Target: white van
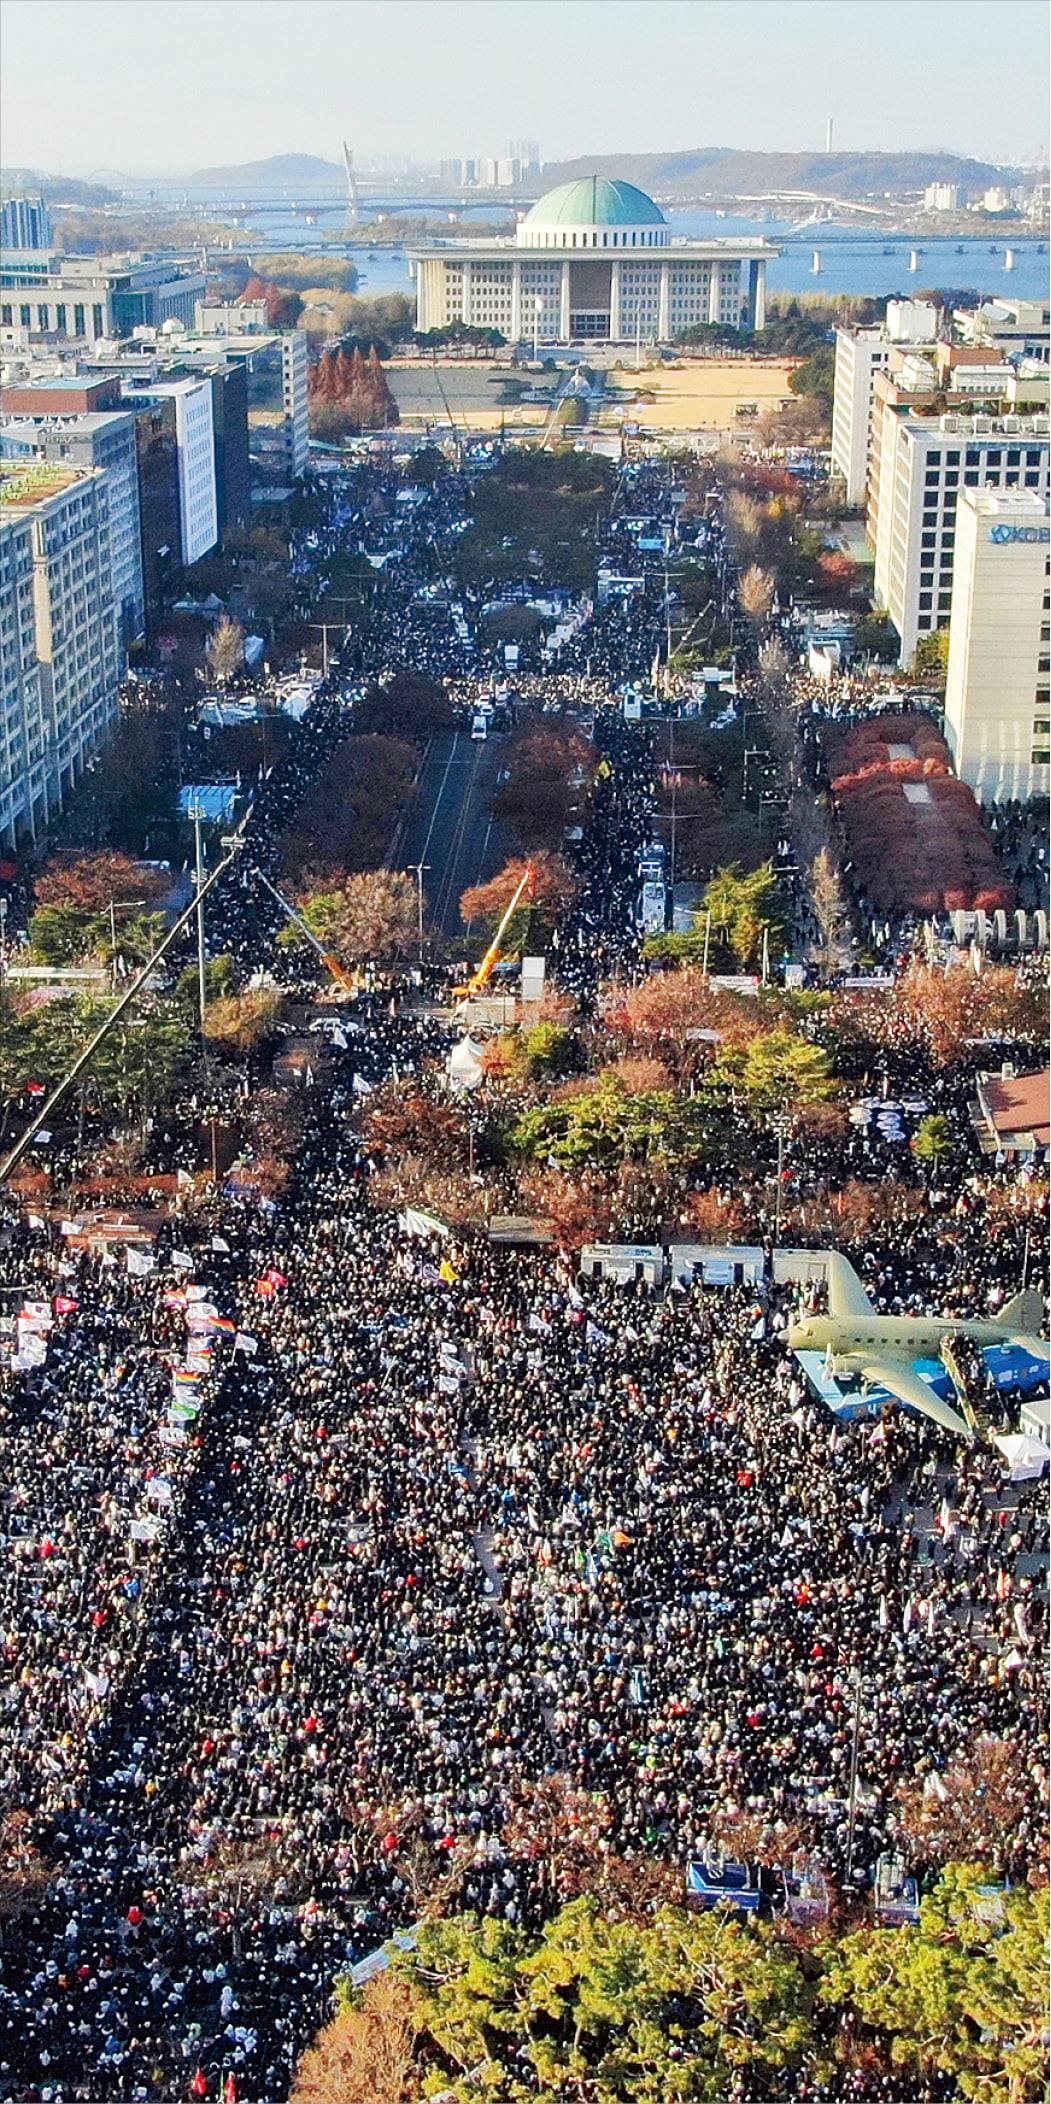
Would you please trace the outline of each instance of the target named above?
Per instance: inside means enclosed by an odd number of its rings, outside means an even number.
[[[489,718],[487,713],[479,711],[473,717],[471,727],[471,739],[477,741],[485,741],[488,733]]]

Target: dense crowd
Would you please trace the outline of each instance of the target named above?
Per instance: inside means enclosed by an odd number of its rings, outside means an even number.
[[[321,1085],[307,1093],[292,1180],[278,1202],[228,1184],[163,1222],[147,1252],[74,1250],[59,1220],[11,1209],[0,1224],[7,1312],[29,1311],[20,1366],[2,1379],[7,1547],[0,1582],[0,1745],[7,1865],[0,2013],[0,2098],[46,2104],[202,2096],[281,2104],[299,2051],[326,2013],[333,1976],[414,1918],[422,1890],[456,1860],[456,1903],[530,1921],[539,1905],[534,1872],[501,1839],[523,1784],[554,1771],[609,1797],[617,1850],[684,1869],[723,1817],[747,1811],[800,1832],[835,1876],[847,1868],[851,1737],[860,1717],[854,1873],[865,1883],[892,1833],[894,1786],[992,1731],[1013,1739],[1038,1803],[1044,1768],[1047,1522],[1040,1487],[1008,1490],[984,1446],[961,1452],[914,1418],[840,1424],[811,1398],[781,1335],[802,1289],[689,1287],[663,1295],[580,1275],[568,1256],[444,1234],[374,1205],[359,1105],[386,1076],[410,1077],[449,1044],[445,1031],[363,996]],[[559,978],[587,1001],[598,978],[633,965],[639,849],[651,820],[647,734],[610,714],[595,728],[603,766],[581,855],[583,889],[558,951]],[[270,865],[282,824],[345,723],[344,685],[418,649],[378,614],[329,683],[254,806],[244,864],[215,897],[210,938],[248,971],[267,960],[271,926],[249,868]],[[994,1240],[974,1194],[873,1238],[865,1278],[881,1307],[985,1312],[1016,1286],[1023,1228]],[[189,1090],[150,1135],[157,1171],[192,1167],[202,1100]],[[651,635],[613,612],[602,676],[638,668]],[[1037,1839],[1028,1814],[1015,1839],[1020,1863]],[[16,1848],[10,1813],[31,1815]],[[876,1144],[853,1134],[844,1161]]]

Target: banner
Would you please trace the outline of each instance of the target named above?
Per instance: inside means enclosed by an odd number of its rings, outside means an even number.
[[[397,1217],[399,1226],[407,1233],[417,1237],[425,1238],[434,1233],[445,1238],[450,1232],[448,1227],[434,1215],[412,1207],[406,1207]]]

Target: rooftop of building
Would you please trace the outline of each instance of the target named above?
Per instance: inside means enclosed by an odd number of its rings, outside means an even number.
[[[72,485],[86,479],[85,471],[59,463],[44,461],[35,461],[31,464],[16,466],[10,470],[0,463],[0,510],[26,510],[59,494]]]
[[[569,227],[666,225],[664,214],[648,195],[630,183],[593,174],[562,183],[545,194],[526,214],[525,225]]]

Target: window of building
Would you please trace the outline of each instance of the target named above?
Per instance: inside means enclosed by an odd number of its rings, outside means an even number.
[[[977,486],[979,482],[979,474],[977,470],[967,470],[964,474],[964,484],[968,486]]]
[[[947,467],[959,466],[961,457],[960,450],[947,452],[945,457]]]
[[[1039,716],[1034,718],[1033,725],[1033,735],[1047,737],[1051,734],[1051,716]]]
[[[31,319],[31,307],[27,304],[20,305],[20,323],[22,327],[29,328]]]
[[[1007,467],[1018,467],[1020,464],[1020,452],[1016,449],[1010,449],[1007,453]]]
[[[920,594],[918,601],[919,608],[929,610],[932,605],[932,593],[928,591]]]
[[[1024,486],[1028,488],[1036,488],[1039,484],[1039,471],[1026,471],[1024,478]]]
[[[925,631],[930,630],[932,624],[930,615],[925,613],[918,616],[917,626],[920,631]]]
[[[1002,455],[999,449],[986,451],[985,461],[986,467],[998,467],[1001,465]]]
[[[937,534],[933,531],[925,532],[921,535],[921,549],[932,549],[936,546]]]
[[[1033,748],[1031,752],[1031,764],[1035,766],[1047,766],[1051,761],[1051,747],[1045,746]]]

